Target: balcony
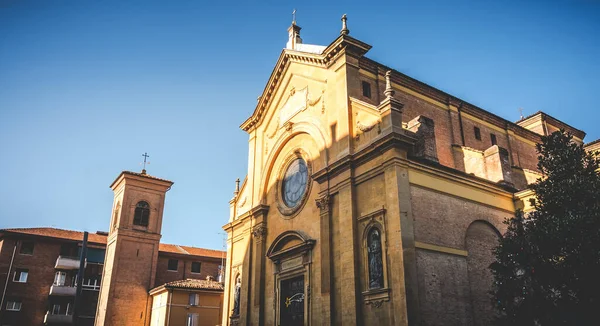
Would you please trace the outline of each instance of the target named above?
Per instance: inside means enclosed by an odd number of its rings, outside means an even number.
[[[59,314],[52,314],[49,312],[47,312],[44,318],[44,323],[47,324],[72,324],[73,322],[73,315]]]
[[[76,294],[76,287],[72,286],[68,286],[52,285],[50,289],[50,295],[63,296],[75,296]]]
[[[75,270],[79,269],[79,257],[59,256],[57,259],[55,266],[56,269],[69,270]]]

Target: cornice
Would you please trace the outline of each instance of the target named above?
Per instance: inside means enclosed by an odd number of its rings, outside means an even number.
[[[328,178],[331,178],[357,165],[359,165],[376,157],[382,152],[391,148],[399,148],[408,149],[413,146],[416,141],[411,131],[404,130],[405,134],[401,134],[394,132],[387,134],[380,138],[375,140],[370,144],[362,148],[358,151],[352,154],[349,154],[337,160],[326,167],[312,174],[313,179],[320,183],[326,182]]]

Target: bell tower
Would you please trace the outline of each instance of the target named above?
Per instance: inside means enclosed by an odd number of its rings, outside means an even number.
[[[140,173],[123,171],[110,186],[114,193],[114,199],[109,234],[107,240],[106,252],[101,287],[96,315],[95,325],[148,325],[150,321],[150,309],[148,297],[148,291],[154,287],[165,198],[166,193],[171,187],[173,182],[147,175],[145,169]]]

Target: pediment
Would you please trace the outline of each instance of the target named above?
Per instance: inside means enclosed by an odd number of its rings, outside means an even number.
[[[267,252],[267,257],[274,261],[286,257],[288,257],[304,253],[312,249],[316,241],[310,238],[304,234],[298,231],[285,231],[276,238],[270,246]]]
[[[252,115],[239,127],[245,131],[250,131],[264,119],[264,113],[271,104],[272,98],[278,87],[287,68],[291,62],[296,62],[316,67],[328,68],[339,56],[349,50],[360,56],[364,55],[371,47],[371,46],[346,35],[342,35],[332,42],[321,54],[297,51],[285,49],[281,53],[264,90]]]

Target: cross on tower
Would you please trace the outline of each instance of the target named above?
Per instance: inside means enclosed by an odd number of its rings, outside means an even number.
[[[151,157],[146,153],[148,152],[146,152],[142,155],[144,158],[143,166],[142,173],[142,174],[146,174],[146,168],[145,170],[146,164],[150,164],[150,162],[147,162],[147,158]]]
[[[294,9],[292,13],[292,17],[293,17],[292,23],[295,24],[296,22],[296,9]]]

